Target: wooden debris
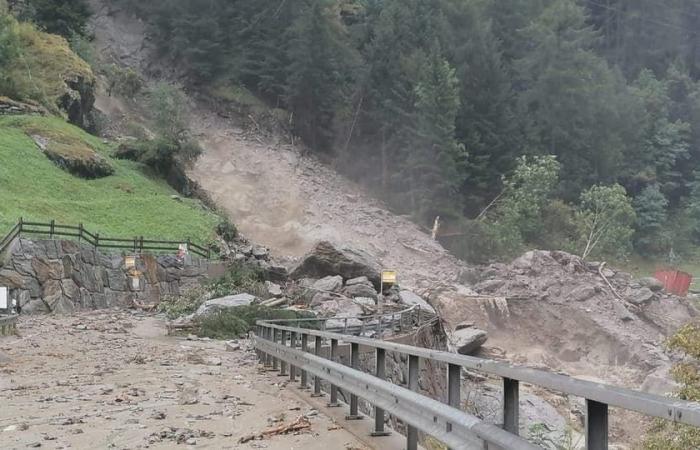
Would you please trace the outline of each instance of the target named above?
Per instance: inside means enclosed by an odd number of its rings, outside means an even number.
[[[302,415],[298,417],[295,421],[285,425],[281,425],[264,431],[261,433],[244,436],[239,439],[238,443],[244,443],[258,439],[263,439],[266,437],[287,434],[310,428],[311,424],[308,418]]]

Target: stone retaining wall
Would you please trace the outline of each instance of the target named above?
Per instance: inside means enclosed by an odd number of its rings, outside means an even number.
[[[156,303],[163,295],[176,295],[198,285],[209,276],[216,276],[223,273],[223,265],[190,257],[184,263],[171,255],[161,256],[142,255],[136,258],[136,268],[126,270],[124,255],[118,254],[106,254],[91,246],[72,241],[17,239],[4,256],[0,255],[0,286],[10,287],[10,297],[18,301],[22,313],[35,313],[46,312],[69,313],[76,310],[131,306],[136,302],[147,305]]]

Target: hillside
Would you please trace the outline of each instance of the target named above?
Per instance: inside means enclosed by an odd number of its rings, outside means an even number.
[[[189,237],[202,243],[211,240],[217,219],[215,215],[204,210],[197,201],[170,198],[177,193],[158,176],[149,176],[143,167],[137,163],[111,158],[111,146],[58,118],[31,116],[13,117],[0,117],[0,219],[0,234],[4,234],[20,217],[31,220],[46,221],[51,219],[68,224],[82,223],[91,230],[107,235],[128,237],[139,235],[171,239],[181,239]],[[114,170],[113,174],[102,178],[89,180],[77,177],[61,169],[45,156],[28,133],[54,137],[68,143],[73,149],[83,144],[94,150],[105,159]]]

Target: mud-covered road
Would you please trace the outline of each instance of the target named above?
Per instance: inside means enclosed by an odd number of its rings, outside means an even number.
[[[240,341],[241,350],[227,351],[222,341],[191,340],[165,336],[164,322],[156,317],[127,311],[104,311],[64,317],[56,316],[22,317],[18,326],[21,336],[0,338],[0,447],[4,450],[34,448],[63,449],[169,449],[176,448],[233,449],[259,448],[285,450],[294,449],[365,449],[363,445],[321,413],[302,402],[282,386],[287,380],[269,372],[261,372],[247,341]],[[239,438],[292,422],[302,415],[307,416],[312,426],[307,431],[239,444]]]

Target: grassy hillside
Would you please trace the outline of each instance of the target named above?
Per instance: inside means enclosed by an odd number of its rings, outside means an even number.
[[[109,147],[100,140],[65,122],[60,118],[20,116],[16,117],[0,117],[0,235],[4,235],[20,216],[28,220],[47,221],[51,219],[68,224],[82,223],[90,230],[106,236],[124,237],[139,236],[172,239],[182,239],[189,237],[198,242],[209,242],[218,217],[203,209],[197,202],[185,199],[181,202],[170,197],[176,193],[160,177],[146,175],[144,167],[134,162],[112,159]],[[39,149],[27,133],[58,137],[63,142],[73,143],[77,147],[87,145],[105,157],[114,169],[114,175],[94,180],[86,180],[72,175],[53,164]]]

